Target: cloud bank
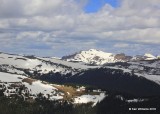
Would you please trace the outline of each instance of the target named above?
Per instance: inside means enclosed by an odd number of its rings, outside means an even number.
[[[98,12],[89,13],[85,12],[84,8],[87,3],[87,0],[0,0],[0,46],[1,50],[13,53],[18,53],[35,54],[43,56],[60,56],[71,53],[75,51],[92,48],[95,48],[111,52],[124,52],[129,54],[136,53],[142,53],[149,52],[157,54],[160,54],[159,48],[160,42],[160,0],[119,0],[119,7],[113,7],[109,4],[104,4],[102,8]]]

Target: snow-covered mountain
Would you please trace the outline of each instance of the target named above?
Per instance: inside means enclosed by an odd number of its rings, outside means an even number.
[[[105,67],[115,69],[119,69],[123,71],[124,73],[128,73],[136,75],[136,76],[145,78],[156,83],[160,85],[160,60],[144,60],[142,61],[130,62],[118,63],[108,64],[103,67]]]
[[[108,63],[124,62],[131,61],[147,60],[153,60],[159,58],[149,53],[147,53],[144,55],[128,56],[123,53],[117,54],[109,53],[94,49],[92,49],[85,51],[81,51],[77,53],[71,55],[65,56],[62,57],[62,60],[70,61],[75,62],[81,62],[92,65],[102,65]]]
[[[33,56],[16,55],[4,53],[0,53],[0,72],[24,76],[28,78],[34,78],[40,80],[44,80],[49,82],[62,83],[60,84],[67,83],[88,84],[99,86],[98,84],[104,84],[104,88],[108,88],[108,84],[107,86],[106,83],[107,81],[115,77],[114,75],[119,76],[116,78],[121,78],[118,83],[123,85],[124,81],[124,80],[129,79],[131,82],[132,78],[135,81],[134,84],[140,79],[143,78],[142,83],[146,83],[144,80],[152,81],[148,83],[154,83],[160,85],[160,77],[159,79],[160,71],[160,60],[150,54],[146,54],[143,56],[133,56],[135,57],[127,56],[123,53],[119,54],[116,54],[108,53],[101,51],[93,49],[91,49],[87,51],[82,51],[73,55],[69,56],[66,56],[61,59],[62,58],[44,57],[46,58]],[[115,83],[113,79],[108,83]],[[107,80],[106,76],[110,76],[112,77]],[[134,78],[133,78],[133,74],[134,74]],[[105,83],[104,81],[105,79],[106,81]],[[111,87],[110,84],[109,87]],[[143,86],[146,84],[142,85]],[[127,85],[130,86],[132,85]]]
[[[149,53],[145,53],[144,57],[147,57],[144,59],[149,60],[153,60],[158,58],[153,55]]]
[[[71,55],[62,57],[63,60],[70,61],[79,62],[83,62],[87,64],[98,65],[102,65],[106,63],[114,63],[118,61],[125,61],[125,55],[119,54],[120,55],[116,55],[112,53],[107,53],[99,50],[93,49],[91,49],[87,51],[81,51],[78,53]]]
[[[75,63],[69,62],[62,60],[61,60],[57,58],[44,58],[32,56],[14,55],[12,54],[0,53],[0,71],[2,71],[10,73],[19,74],[28,76],[29,75],[34,75],[35,72],[41,74],[46,74],[50,72],[57,73],[59,73],[63,75],[70,74],[75,74],[81,70],[84,70],[90,68],[94,68],[97,66],[87,66],[81,63]]]

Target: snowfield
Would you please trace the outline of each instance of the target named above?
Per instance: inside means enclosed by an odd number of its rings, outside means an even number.
[[[77,73],[77,71],[84,70],[92,68],[96,68],[100,66],[88,66],[82,63],[75,63],[62,60],[61,60],[57,58],[45,58],[30,56],[11,55],[10,54],[0,53],[0,68],[3,70],[7,72],[16,74],[27,75],[24,71],[25,70],[29,70],[30,73],[33,73],[34,71],[38,72],[37,71],[42,74],[45,74],[51,72],[51,71],[55,73],[60,72],[58,73],[64,74],[64,75],[69,73],[73,74],[73,75]]]
[[[105,68],[116,69],[118,70],[119,69],[123,71],[123,73],[130,73],[131,75],[132,71],[136,76],[141,77],[143,77],[147,79],[160,85],[160,62],[158,59],[157,61],[150,63],[150,61],[146,61],[134,62],[128,62],[129,66],[127,67],[126,67],[122,65],[109,66],[105,66]],[[148,69],[150,70],[146,70],[146,68]]]
[[[153,75],[143,74],[135,73],[137,76],[146,78],[147,79],[156,83],[160,85],[160,75]]]
[[[76,63],[77,62],[73,63],[75,62],[71,62],[59,59],[55,58],[39,58],[47,61],[50,61],[54,63],[61,64],[71,67],[74,69],[83,69],[96,68],[101,66],[90,66],[83,64],[85,63],[80,62]]]
[[[90,102],[94,103],[93,106],[94,106],[99,102],[103,100],[106,96],[105,93],[100,93],[100,95],[83,95],[76,98],[74,98],[74,103],[78,104],[81,103],[90,103]]]
[[[25,76],[13,74],[6,73],[0,72],[0,82],[22,82],[22,79],[27,78]]]
[[[32,82],[32,84],[25,82],[22,81],[22,80],[27,78],[27,77],[20,75],[11,74],[7,73],[0,72],[0,82],[3,83],[9,83],[5,85],[7,86],[5,87],[9,88],[10,83],[12,82],[16,83],[14,82],[20,83],[26,87],[27,87],[27,92],[28,90],[30,94],[34,96],[36,96],[40,93],[42,93],[44,97],[48,98],[48,96],[50,96],[49,98],[50,100],[54,100],[63,99],[63,95],[62,97],[61,92],[57,92],[59,91],[54,87],[51,85],[42,83],[42,81],[37,81],[37,80]],[[6,95],[9,96],[9,94],[10,93],[4,92],[8,94]]]
[[[0,88],[1,89],[7,88],[6,89],[4,93],[6,96],[10,96],[14,94],[18,94],[16,89],[21,87],[24,86],[25,88],[22,93],[23,98],[25,95],[25,93],[29,93],[32,98],[35,99],[40,93],[44,96],[43,97],[49,98],[49,100],[59,100],[63,99],[64,93],[61,92],[51,84],[45,84],[41,81],[37,80],[34,80],[22,75],[11,74],[9,73],[0,72],[0,85],[3,86],[4,86],[4,88]],[[100,91],[99,94],[100,95],[87,95],[77,96],[74,98],[73,99],[73,103],[77,104],[86,103],[92,102],[94,107],[95,105],[106,97],[105,93]],[[19,87],[17,87],[17,88],[10,86],[14,84],[19,85]],[[84,90],[85,87],[81,86],[83,87],[80,87],[81,90]],[[27,79],[32,82],[23,81],[26,79]],[[71,95],[69,94],[71,93],[67,92],[68,95]],[[59,86],[61,85],[57,85],[55,86]],[[97,89],[96,93],[98,91]]]
[[[40,93],[41,93],[47,98],[49,94],[50,96],[50,100],[54,100],[63,99],[63,97],[58,95],[56,91],[59,91],[57,89],[52,86],[48,84],[44,84],[40,81],[36,81],[31,83],[33,84],[31,85],[28,83],[24,82],[24,84],[30,91],[31,89],[30,93],[34,95],[36,95]],[[52,95],[55,94],[57,95]]]

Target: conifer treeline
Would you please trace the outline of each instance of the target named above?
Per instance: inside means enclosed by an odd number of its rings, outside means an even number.
[[[57,101],[50,101],[45,99],[39,98],[32,102],[24,101],[20,98],[18,97],[12,98],[8,98],[0,94],[0,114],[159,114],[160,112],[160,97],[150,97],[146,98],[149,100],[142,102],[128,103],[115,97],[117,95],[115,94],[111,94],[107,97],[101,102],[97,104],[97,105],[93,107],[91,103],[85,104],[75,105],[66,101],[61,102]],[[129,111],[128,109],[132,107],[133,108],[145,107],[143,108],[156,108],[156,111]],[[131,97],[126,95],[125,97]],[[1,91],[0,91],[1,94],[3,92]]]

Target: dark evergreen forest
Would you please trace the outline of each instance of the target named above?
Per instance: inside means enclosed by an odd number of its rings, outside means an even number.
[[[35,99],[35,101],[23,101],[20,97],[8,98],[4,96],[3,95],[3,91],[0,91],[0,114],[159,114],[160,112],[160,97],[155,97],[153,96],[149,97],[145,97],[149,100],[142,102],[137,102],[129,103],[117,98],[116,96],[121,93],[119,93],[113,92],[115,93],[110,93],[104,100],[100,102],[95,106],[93,107],[91,103],[86,104],[82,104],[76,105],[66,101],[60,101],[62,102],[56,101],[50,101],[44,98],[38,97],[40,98]],[[145,111],[130,111],[129,108],[156,108],[156,110],[152,110],[148,111],[144,110]],[[126,99],[129,98],[134,98],[134,96],[126,94],[123,94],[123,95]]]

